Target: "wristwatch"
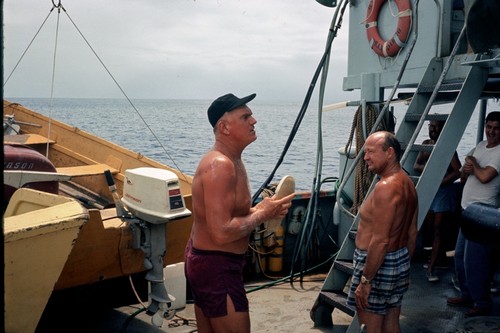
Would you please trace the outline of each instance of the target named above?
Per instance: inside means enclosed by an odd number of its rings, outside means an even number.
[[[360,283],[364,285],[370,285],[371,281],[367,279],[363,274],[361,277]]]

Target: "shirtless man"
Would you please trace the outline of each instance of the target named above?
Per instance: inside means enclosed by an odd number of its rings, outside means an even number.
[[[355,243],[356,247],[354,255],[354,271],[348,299],[348,304],[356,307],[360,324],[365,324],[367,333],[385,333],[400,332],[399,318],[403,294],[407,291],[409,285],[410,269],[410,260],[415,249],[415,245],[418,232],[417,226],[418,200],[416,191],[413,183],[402,168],[399,162],[401,151],[400,145],[394,135],[388,132],[381,131],[373,134],[368,137],[365,144],[365,154],[364,159],[368,165],[368,169],[379,176],[379,180],[360,208],[360,219]]]
[[[195,305],[195,313],[199,333],[250,332],[250,322],[248,302],[244,288],[242,270],[245,263],[244,255],[247,250],[251,232],[264,221],[275,218],[282,218],[286,215],[294,194],[289,195],[281,199],[265,198],[253,208],[251,204],[251,197],[247,175],[241,155],[246,146],[256,140],[255,125],[256,121],[246,103],[256,97],[255,93],[240,99],[231,93],[217,98],[208,109],[208,117],[215,133],[215,145],[202,159],[193,178],[192,193],[194,220],[190,239],[186,247],[185,260],[186,276],[190,284]]]
[[[429,209],[427,220],[431,223],[433,239],[431,255],[427,268],[426,276],[429,282],[438,282],[439,278],[434,269],[438,260],[438,257],[443,253],[441,245],[442,241],[443,230],[446,215],[452,213],[455,209],[455,194],[456,190],[453,185],[454,181],[460,178],[460,170],[462,166],[456,151],[455,151],[445,175]],[[445,124],[445,121],[431,120],[429,123],[429,139],[424,140],[422,144],[435,145]],[[425,151],[420,151],[417,157],[414,166],[415,171],[422,173],[428,160],[430,157],[430,153]]]

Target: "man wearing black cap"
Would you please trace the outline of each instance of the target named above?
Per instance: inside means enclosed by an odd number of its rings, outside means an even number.
[[[285,217],[294,194],[289,195],[281,199],[265,198],[252,208],[248,177],[241,155],[246,146],[256,140],[255,126],[256,122],[251,110],[246,104],[255,98],[255,93],[240,99],[232,94],[227,94],[216,99],[208,109],[208,119],[213,128],[215,139],[214,147],[201,159],[193,179],[192,194],[194,220],[190,239],[187,244],[185,256],[185,266],[186,276],[190,284],[195,306],[195,313],[199,333],[214,332],[250,332],[250,323],[248,301],[244,289],[242,271],[245,261],[244,255],[248,248],[249,236],[255,228],[267,220]]]

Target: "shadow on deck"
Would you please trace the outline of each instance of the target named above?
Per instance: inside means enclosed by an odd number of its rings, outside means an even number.
[[[464,318],[467,308],[446,306],[446,298],[460,295],[452,286],[453,267],[437,270],[440,280],[434,283],[428,282],[425,276],[426,270],[423,266],[425,260],[416,259],[412,264],[412,278],[409,292],[405,295],[400,322],[404,333],[500,333],[500,293],[494,294],[494,302],[493,317]],[[118,332],[123,333],[159,333],[163,332],[178,333],[196,332],[193,303],[189,302],[183,310],[178,313],[179,317],[164,321],[162,328],[151,326],[151,317],[143,312],[136,316],[131,315],[139,310],[142,305],[138,304],[113,309],[105,306],[95,298],[89,303],[78,302],[77,298],[71,302],[47,312],[38,328],[37,333],[62,331],[102,333]],[[253,333],[281,332],[286,333],[301,332],[345,333],[352,318],[336,308],[333,313],[334,326],[326,328],[315,327],[309,313],[323,283],[326,274],[319,274],[306,276],[303,290],[299,288],[299,283],[294,284],[299,290],[293,290],[287,282],[248,294]],[[265,279],[248,283],[246,288],[250,289],[270,282]]]
[[[465,318],[465,314],[469,308],[461,307],[448,306],[446,302],[446,298],[460,296],[460,293],[453,286],[452,279],[454,272],[452,260],[449,260],[450,267],[445,269],[437,269],[436,272],[440,279],[438,282],[428,282],[426,278],[426,270],[423,266],[424,261],[420,260],[416,260],[412,263],[411,282],[411,286],[403,301],[402,313],[400,319],[402,332],[409,333],[453,333],[457,332],[484,333],[500,332],[500,293],[492,294],[494,303],[493,314],[496,318],[483,317],[469,318]]]

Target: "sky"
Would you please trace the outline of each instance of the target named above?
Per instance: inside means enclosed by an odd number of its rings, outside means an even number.
[[[118,98],[123,96],[114,79],[129,98],[178,99],[212,99],[228,92],[241,96],[255,92],[263,100],[303,100],[325,48],[328,32],[335,9],[324,6],[313,0],[87,0],[66,0],[61,2],[66,12],[54,10],[49,14],[53,6],[51,0],[3,0],[4,37],[4,97]],[[343,100],[342,79],[346,72],[348,18],[345,14],[343,25],[334,44],[330,64],[326,99],[333,103]],[[5,85],[6,80],[46,18],[47,20]],[[93,53],[87,42],[97,54],[99,59]]]

